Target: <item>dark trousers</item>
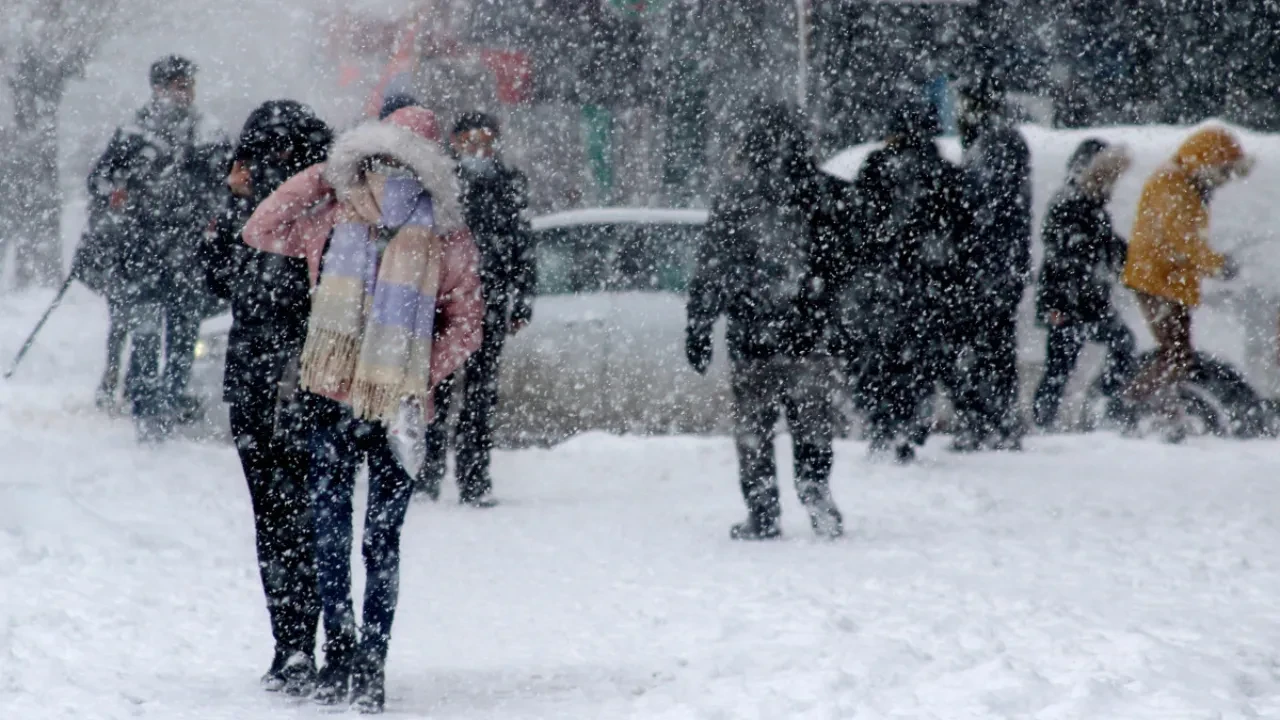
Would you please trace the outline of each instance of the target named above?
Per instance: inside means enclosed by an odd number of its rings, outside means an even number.
[[[1101,378],[1101,389],[1108,398],[1117,399],[1133,375],[1135,367],[1135,340],[1133,334],[1112,310],[1101,321],[1058,326],[1048,328],[1045,370],[1035,395],[1034,414],[1037,425],[1047,427],[1055,421],[1065,389],[1086,341],[1098,342],[1106,347],[1107,355]]]
[[[456,476],[462,501],[474,500],[492,492],[490,465],[493,442],[493,419],[499,392],[500,360],[508,329],[508,315],[505,303],[487,307],[483,328],[483,339],[480,347],[467,361],[462,370],[444,381],[437,387],[435,397],[435,415],[428,431],[427,456],[419,478],[425,483],[438,485],[445,475],[450,408],[455,390],[461,385],[462,405],[454,437],[456,452]]]
[[[192,373],[195,349],[198,339],[201,322],[200,311],[188,302],[178,302],[165,307],[165,359],[162,389],[170,400],[176,399],[186,392]]]
[[[774,444],[776,427],[781,409],[785,414],[792,438],[797,493],[806,504],[826,494],[833,460],[829,361],[825,356],[794,358],[782,356],[763,360],[734,360],[732,367],[732,384],[736,447],[741,490],[749,511],[759,519],[772,520],[781,515]]]
[[[1017,360],[1017,303],[981,302],[960,311],[966,315],[956,323],[953,345],[954,364],[949,363],[950,377],[948,384],[956,408],[957,434],[976,442],[1018,438],[1022,433],[1017,411],[1019,388]]]
[[[1137,297],[1139,307],[1157,344],[1156,352],[1138,372],[1127,392],[1134,402],[1171,417],[1181,414],[1181,404],[1177,392],[1178,385],[1188,374],[1194,361],[1194,350],[1192,344],[1192,321],[1189,307],[1174,300],[1138,292]]]
[[[861,390],[866,402],[866,416],[873,446],[886,446],[897,440],[923,443],[927,436],[932,420],[929,408],[940,374],[936,349],[930,345],[930,334],[896,337],[873,352],[861,381]]]
[[[311,434],[309,482],[312,495],[318,587],[324,616],[326,662],[352,662],[354,652],[375,663],[384,663],[398,598],[401,530],[411,498],[412,482],[392,454],[383,425],[357,420],[346,406],[312,395],[309,399],[314,427]],[[351,593],[351,553],[353,538],[353,497],[357,473],[362,462],[368,465],[368,498],[362,547],[366,576],[361,636],[358,640]]]
[[[114,305],[110,310],[110,325],[108,333],[108,365],[103,384],[107,385],[113,371],[118,374],[120,359],[126,344],[130,346],[128,366],[124,381],[125,397],[132,403],[132,411],[135,416],[153,416],[162,414],[165,400],[161,375],[161,358],[163,351],[164,307],[155,303],[131,303]]]
[[[264,387],[260,393],[248,394],[230,406],[230,425],[248,486],[254,514],[258,563],[277,652],[314,654],[320,608],[316,585],[311,504],[306,475],[309,459],[305,438],[295,434],[280,437],[276,430],[276,388]]]

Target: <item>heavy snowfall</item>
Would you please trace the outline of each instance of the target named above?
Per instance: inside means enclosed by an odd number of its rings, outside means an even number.
[[[0,34],[0,544],[0,718],[265,719],[384,713],[403,718],[1280,718],[1280,256],[1278,218],[1280,6],[1136,0],[1125,14],[1105,3],[813,0],[381,0],[297,2],[18,0]]]

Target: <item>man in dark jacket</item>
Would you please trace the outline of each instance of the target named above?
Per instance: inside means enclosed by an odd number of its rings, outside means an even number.
[[[963,451],[982,449],[1020,449],[1022,430],[1018,414],[1017,313],[1030,273],[1031,245],[1031,190],[1029,149],[1017,129],[1005,117],[1003,86],[987,75],[961,87],[960,129],[968,208],[973,216],[961,256],[969,280],[955,294],[954,341],[957,362],[951,384],[957,411],[958,428],[955,449]]]
[[[226,193],[222,184],[229,146],[222,140],[206,141],[202,116],[194,108],[196,65],[183,57],[169,56],[154,63],[151,69],[152,100],[137,113],[134,124],[119,128],[89,177],[89,192],[94,207],[108,207],[123,215],[128,230],[119,234],[120,245],[115,252],[116,277],[122,285],[120,306],[132,309],[128,324],[134,335],[130,375],[140,380],[126,384],[143,439],[163,438],[175,420],[190,419],[199,409],[195,400],[186,395],[200,322],[207,302],[203,273],[195,261],[201,237]],[[163,344],[165,360],[161,371],[160,355]]]
[[[773,442],[780,406],[785,412],[793,441],[797,490],[817,534],[832,538],[842,534],[842,518],[831,497],[828,482],[832,464],[832,436],[829,359],[824,345],[843,259],[837,257],[837,242],[824,219],[824,190],[799,121],[786,106],[766,105],[755,111],[741,144],[739,173],[714,201],[689,289],[686,354],[695,371],[706,372],[712,357],[712,326],[721,315],[726,316],[734,406],[735,435],[741,488],[748,508],[747,520],[732,527],[730,536],[736,539],[770,539],[780,536],[780,510]]]
[[[231,427],[249,490],[254,512],[259,566],[275,643],[274,659],[261,681],[267,690],[309,695],[315,676],[314,652],[319,611],[311,537],[312,533],[307,478],[309,453],[302,412],[289,390],[305,340],[310,303],[306,261],[253,250],[242,242],[239,232],[258,204],[291,176],[323,159],[333,135],[308,107],[287,100],[266,102],[251,113],[240,136],[227,182],[232,191],[212,233],[200,249],[209,287],[215,295],[231,303],[233,313],[224,372],[223,399],[230,404]]]
[[[1102,377],[1102,390],[1111,401],[1107,414],[1123,425],[1132,424],[1132,413],[1122,399],[1122,392],[1135,371],[1135,338],[1118,316],[1111,303],[1112,280],[1124,269],[1126,242],[1114,232],[1107,206],[1118,178],[1131,163],[1125,150],[1093,138],[1083,141],[1070,158],[1065,186],[1054,196],[1046,215],[1042,235],[1045,251],[1036,301],[1037,319],[1048,331],[1045,372],[1035,396],[1034,415],[1037,425],[1046,429],[1054,423],[1065,387],[1086,340],[1105,344],[1108,354]]]
[[[435,417],[428,433],[428,454],[415,490],[436,500],[444,474],[450,401],[455,385],[463,384],[463,403],[456,432],[456,474],[462,504],[483,508],[494,506],[490,468],[493,416],[498,394],[499,362],[506,336],[517,333],[531,321],[536,276],[533,238],[526,215],[528,183],[524,174],[503,164],[497,149],[501,133],[496,118],[483,113],[466,113],[459,118],[452,132],[452,147],[456,155],[466,221],[480,253],[480,275],[486,310],[481,348],[469,358],[464,368],[465,382],[454,377],[440,384],[435,397]]]
[[[892,450],[901,463],[914,459],[916,443],[924,444],[931,423],[930,402],[940,376],[950,299],[946,293],[963,275],[958,262],[958,239],[965,228],[963,181],[960,169],[941,156],[933,140],[939,128],[933,107],[920,102],[901,106],[893,116],[884,148],[869,154],[854,184],[862,225],[855,278],[850,284],[844,308],[856,315],[851,324],[859,339],[855,356],[850,358],[857,366],[858,397],[870,425],[872,453]]]

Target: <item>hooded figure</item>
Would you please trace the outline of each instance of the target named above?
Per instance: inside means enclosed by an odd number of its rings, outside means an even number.
[[[697,372],[705,372],[711,360],[712,326],[721,315],[726,316],[734,405],[735,431],[741,487],[748,509],[748,519],[730,529],[735,539],[778,538],[780,510],[773,443],[780,407],[785,410],[794,448],[797,490],[818,535],[833,537],[842,533],[842,519],[830,496],[828,481],[833,457],[828,358],[824,346],[838,280],[835,272],[844,269],[836,238],[823,218],[828,205],[800,123],[787,107],[770,105],[755,111],[740,146],[741,171],[714,201],[689,288],[686,357]]]
[[[892,116],[884,147],[870,153],[853,184],[862,221],[857,267],[844,308],[858,315],[841,326],[856,337],[847,344],[856,349],[848,359],[857,369],[848,374],[858,382],[856,395],[868,418],[872,453],[892,450],[902,463],[913,459],[915,443],[924,443],[932,422],[929,406],[941,369],[949,290],[961,274],[957,253],[967,214],[963,206],[963,179],[960,169],[942,157],[933,140],[939,129],[933,106],[913,102],[900,107]]]
[[[1127,427],[1134,419],[1119,394],[1132,376],[1134,365],[1134,336],[1114,310],[1111,300],[1112,282],[1125,264],[1126,242],[1114,232],[1107,206],[1118,178],[1131,165],[1127,149],[1090,138],[1082,142],[1068,161],[1066,182],[1049,204],[1042,232],[1044,255],[1036,298],[1037,319],[1048,331],[1045,371],[1035,395],[1034,414],[1038,427],[1050,427],[1055,420],[1065,387],[1086,340],[1106,345],[1108,355],[1102,378],[1102,390],[1111,400],[1109,412],[1113,419]]]
[[[385,663],[397,599],[400,531],[411,498],[412,480],[390,447],[388,425],[410,403],[420,404],[430,419],[432,388],[458,368],[479,345],[483,306],[480,298],[476,249],[464,225],[452,163],[434,135],[435,118],[425,109],[410,107],[396,111],[385,121],[364,124],[338,137],[326,163],[297,174],[263,202],[244,229],[244,240],[253,248],[306,259],[313,290],[311,312],[301,360],[299,386],[307,391],[311,425],[309,481],[313,504],[317,574],[326,636],[325,659],[313,698],[322,705],[345,702],[350,694],[353,706],[365,712],[381,712],[385,699]],[[362,546],[367,578],[361,627],[357,628],[351,595],[352,498],[359,466],[367,462],[369,491]]]
[[[227,183],[232,192],[213,232],[200,249],[210,291],[232,305],[233,322],[229,333],[223,384],[223,400],[230,404],[230,425],[250,493],[255,520],[258,560],[275,646],[274,658],[262,681],[264,688],[297,696],[308,695],[314,687],[316,630],[319,617],[307,476],[309,439],[298,403],[280,389],[290,366],[296,367],[305,337],[310,303],[306,264],[303,260],[255,250],[242,243],[239,232],[256,207],[289,177],[324,159],[333,133],[310,109],[292,100],[267,101],[250,114],[240,135]]]
[[[1158,410],[1168,422],[1165,439],[1178,442],[1185,434],[1177,386],[1190,367],[1193,355],[1190,310],[1200,304],[1201,280],[1208,276],[1234,277],[1237,268],[1230,259],[1212,249],[1208,243],[1209,205],[1213,192],[1234,178],[1248,174],[1253,163],[1232,133],[1221,127],[1202,128],[1186,139],[1173,158],[1147,180],[1140,197],[1123,276],[1124,284],[1136,292],[1139,305],[1158,346],[1153,359],[1139,371],[1128,391],[1131,400]]]

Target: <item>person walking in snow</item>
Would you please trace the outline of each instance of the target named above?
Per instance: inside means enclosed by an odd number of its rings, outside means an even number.
[[[116,212],[125,231],[114,233],[119,245],[110,251],[115,261],[111,325],[109,333],[107,369],[98,391],[99,403],[106,405],[115,392],[125,336],[134,335],[126,386],[142,440],[159,439],[168,434],[175,422],[190,421],[199,412],[199,403],[186,394],[200,322],[206,301],[202,269],[193,261],[206,228],[219,209],[226,191],[223,181],[229,156],[229,142],[207,127],[202,115],[194,108],[196,64],[183,57],[169,56],[156,61],[150,69],[152,100],[138,112],[133,123],[118,129],[91,173],[88,183],[92,207]]]
[[[786,106],[766,105],[754,111],[740,148],[741,172],[714,201],[689,287],[686,355],[693,368],[703,374],[712,360],[712,326],[721,315],[727,316],[736,445],[741,488],[749,512],[746,520],[730,528],[733,539],[753,540],[779,538],[781,513],[773,444],[780,407],[784,410],[792,436],[797,491],[819,536],[836,537],[842,534],[842,517],[830,495],[829,480],[832,464],[831,366],[824,347],[839,264],[835,239],[817,214],[823,209],[822,186],[799,119]]]
[[[317,595],[307,474],[309,461],[307,429],[299,403],[284,389],[291,386],[305,338],[310,305],[306,263],[301,259],[259,251],[245,245],[239,233],[255,209],[288,178],[325,159],[333,132],[307,107],[290,99],[265,102],[250,114],[239,137],[227,183],[231,191],[224,211],[200,251],[210,291],[231,304],[233,321],[228,335],[222,399],[230,405],[230,426],[247,483],[254,514],[258,560],[275,647],[274,657],[262,681],[264,688],[297,696],[309,695],[314,688],[316,635],[320,609]]]
[[[306,259],[313,291],[310,318],[300,366],[299,386],[306,391],[311,424],[309,480],[314,518],[316,566],[325,634],[325,659],[313,698],[326,706],[348,701],[361,712],[382,712],[385,700],[385,665],[398,594],[400,534],[410,500],[415,466],[391,446],[389,426],[418,406],[430,419],[433,390],[480,346],[483,312],[476,249],[465,226],[452,162],[439,143],[434,115],[420,107],[405,107],[381,122],[366,123],[338,137],[325,164],[314,166],[287,181],[258,207],[242,233],[251,248]],[[359,465],[367,464],[369,493],[362,546],[366,575],[362,626],[357,628],[351,594],[352,504]]]
[[[523,173],[504,164],[499,154],[500,129],[497,119],[481,112],[463,113],[452,130],[452,150],[457,158],[464,216],[481,255],[480,276],[486,308],[482,346],[468,361],[462,373],[443,382],[436,391],[436,416],[430,427],[427,458],[415,487],[419,493],[437,500],[445,472],[450,401],[456,386],[462,385],[463,403],[455,434],[456,450],[456,475],[462,504],[483,508],[494,506],[490,468],[494,412],[498,399],[500,359],[506,337],[522,330],[531,320],[536,275],[533,238],[525,211],[527,207],[527,180]]]
[[[1017,313],[1030,274],[1031,252],[1031,204],[1030,153],[1020,133],[1005,117],[1005,93],[1000,81],[988,75],[960,86],[960,131],[968,208],[972,215],[969,234],[960,258],[968,279],[953,297],[956,361],[950,384],[957,411],[958,429],[954,449],[960,451],[1021,448],[1022,427],[1018,416]]]
[[[959,168],[942,157],[933,140],[939,128],[933,106],[909,102],[894,111],[883,148],[871,152],[854,182],[855,195],[862,214],[857,277],[850,285],[853,295],[845,306],[855,312],[862,339],[857,357],[851,358],[859,366],[857,395],[866,412],[873,453],[892,452],[900,463],[913,460],[916,444],[925,442],[932,420],[929,406],[940,376],[944,348],[940,340],[945,333],[949,302],[948,290],[955,285],[960,270],[957,263],[958,240],[967,216],[963,203],[963,179]]]
[[[1114,232],[1107,207],[1118,179],[1131,164],[1127,150],[1092,137],[1081,142],[1069,160],[1065,185],[1051,200],[1042,229],[1044,252],[1036,299],[1037,321],[1048,330],[1045,369],[1036,393],[1033,408],[1036,425],[1047,429],[1053,425],[1068,381],[1086,341],[1102,343],[1108,352],[1101,383],[1104,394],[1109,398],[1108,416],[1125,428],[1134,421],[1121,392],[1132,377],[1136,362],[1134,336],[1118,315],[1111,302],[1112,282],[1122,269],[1126,258],[1126,242]]]
[[[1178,386],[1194,364],[1191,327],[1191,311],[1200,304],[1202,278],[1216,276],[1230,279],[1238,273],[1234,260],[1212,249],[1208,238],[1212,194],[1231,180],[1248,174],[1254,164],[1233,133],[1221,127],[1211,126],[1197,131],[1187,138],[1170,161],[1164,164],[1148,179],[1140,196],[1123,275],[1123,283],[1135,292],[1140,310],[1157,344],[1155,355],[1141,367],[1127,390],[1128,397],[1144,410],[1160,415],[1166,440],[1179,443],[1186,435],[1184,412]]]

